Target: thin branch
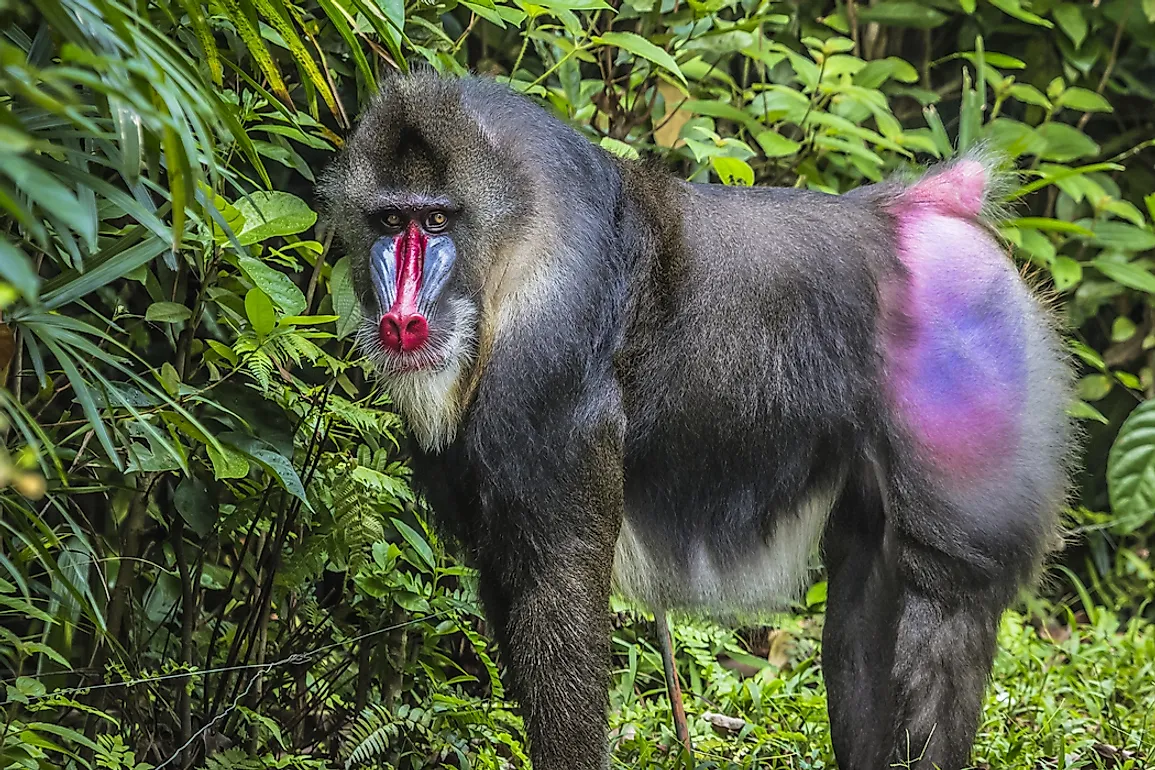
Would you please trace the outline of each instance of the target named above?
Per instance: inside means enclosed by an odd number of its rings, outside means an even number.
[[[1099,83],[1095,92],[1101,95],[1109,81],[1110,77],[1117,62],[1125,23],[1131,10],[1132,2],[1128,1],[1118,22],[1108,60]],[[1090,120],[1092,112],[1085,112],[1078,121],[1077,126],[1081,131]]]

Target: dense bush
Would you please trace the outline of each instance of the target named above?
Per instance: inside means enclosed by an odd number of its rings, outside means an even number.
[[[136,0],[0,1],[0,420],[0,674],[4,675],[2,767],[327,767],[337,765],[527,767],[519,719],[504,699],[468,571],[447,555],[408,487],[402,429],[352,348],[356,311],[345,260],[312,209],[312,183],[382,76],[414,67],[491,73],[544,102],[613,153],[657,155],[688,180],[804,186],[836,193],[986,141],[1020,169],[1001,228],[1018,261],[1067,321],[1082,374],[1075,411],[1087,428],[1084,470],[1071,516],[1072,544],[1043,590],[1008,617],[978,755],[992,767],[1140,767],[1153,748],[1145,710],[1155,698],[1155,650],[1144,618],[1155,584],[1149,549],[1155,534],[1155,171],[1155,4],[1149,0],[958,0],[846,2],[729,0],[474,0]],[[690,622],[674,628],[700,762],[709,767],[832,767],[816,658],[825,586],[818,582],[794,617],[740,634]],[[644,615],[620,605],[614,644],[620,668],[612,698],[618,762],[630,767],[673,763],[661,668]]]

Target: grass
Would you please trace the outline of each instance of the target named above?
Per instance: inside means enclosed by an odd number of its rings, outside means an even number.
[[[1024,768],[1052,770],[1103,768],[1138,770],[1155,761],[1155,627],[1139,619],[1124,621],[1100,608],[1092,619],[1039,628],[1019,612],[1007,612],[1000,629],[1000,642],[974,753],[976,769]],[[674,635],[695,757],[693,763],[680,756],[681,767],[712,768],[834,768],[820,667],[820,618],[784,617],[773,632],[739,633],[700,623],[674,623]],[[615,640],[624,665],[616,674],[612,696],[611,728],[615,746],[614,767],[673,767],[669,748],[676,745],[656,646],[624,629]],[[649,630],[644,622],[629,627]]]

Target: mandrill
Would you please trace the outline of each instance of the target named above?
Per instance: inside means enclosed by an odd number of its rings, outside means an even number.
[[[966,156],[912,181],[890,181],[838,196],[798,189],[744,188],[683,182],[653,165],[612,156],[538,106],[491,80],[418,74],[386,80],[323,184],[330,219],[348,249],[365,320],[359,336],[415,440],[413,468],[439,523],[478,570],[484,607],[507,664],[508,683],[521,704],[536,770],[605,769],[611,590],[651,607],[730,617],[779,608],[805,583],[811,554],[820,553],[830,579],[822,656],[835,754],[842,770],[961,768],[968,762],[993,657],[999,616],[1053,546],[1067,487],[1069,369],[1058,334],[985,221],[993,172],[980,156]]]

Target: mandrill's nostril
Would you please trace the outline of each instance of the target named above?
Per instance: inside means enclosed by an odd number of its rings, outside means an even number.
[[[428,337],[428,325],[426,319],[421,315],[415,314],[406,318],[402,327],[401,340],[402,348],[407,351],[416,349],[424,345]]]
[[[395,352],[407,352],[415,350],[425,344],[428,338],[428,324],[424,316],[417,314],[402,314],[395,311],[390,311],[383,316],[380,323],[380,337],[383,344],[389,349]]]

